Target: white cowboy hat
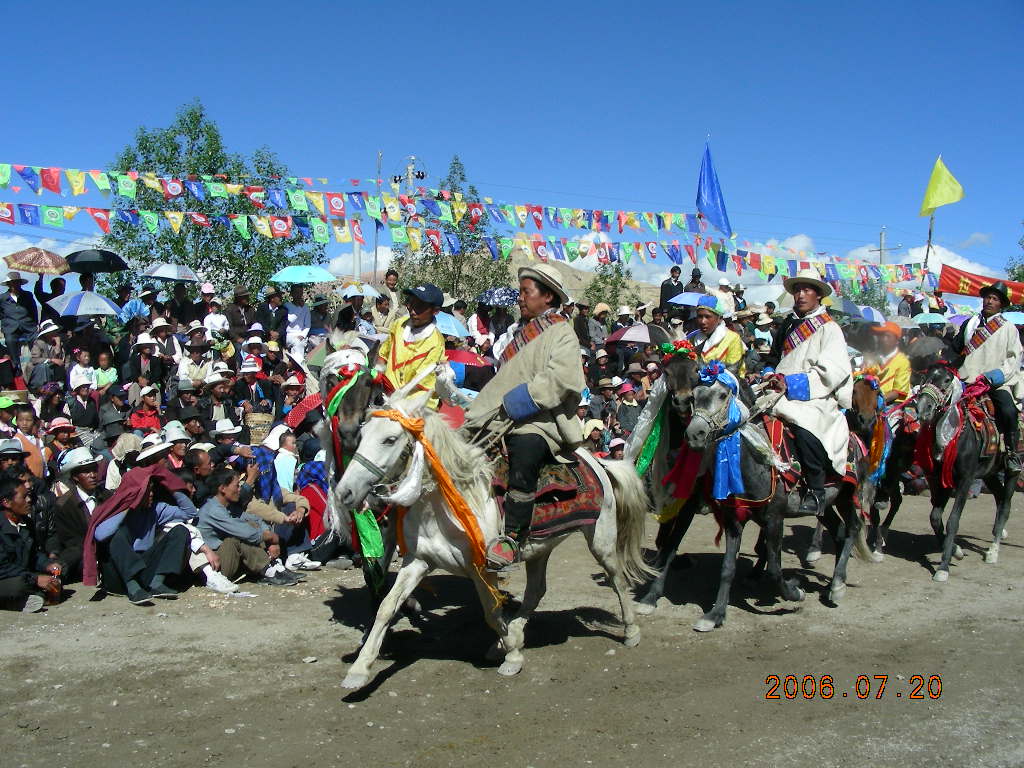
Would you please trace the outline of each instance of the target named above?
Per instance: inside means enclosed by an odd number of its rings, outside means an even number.
[[[239,368],[239,373],[243,374],[248,373],[257,373],[261,370],[261,366],[251,357],[247,357],[242,363]]]
[[[791,294],[795,291],[794,285],[803,284],[809,284],[813,286],[818,290],[822,297],[828,296],[832,294],[832,288],[825,282],[820,279],[820,275],[815,268],[808,268],[799,271],[795,277],[786,277],[783,281],[783,286],[786,291]]]
[[[157,317],[152,323],[150,327],[150,333],[160,328],[170,328],[171,324],[163,317]]]
[[[21,284],[26,284],[28,281],[24,278],[22,278],[19,272],[15,271],[10,271],[7,275],[3,282],[4,285],[14,282]]]
[[[230,435],[235,435],[240,433],[242,429],[240,425],[236,425],[229,419],[218,419],[212,432],[213,436]]]
[[[91,386],[93,383],[92,379],[87,375],[82,373],[75,373],[70,379],[70,388],[72,392],[82,386]]]
[[[191,438],[185,430],[181,423],[176,421],[171,421],[164,428],[164,440],[168,443],[174,443],[180,441],[184,441],[191,442]]]
[[[773,323],[772,317],[762,311],[757,317],[755,321],[755,325],[769,325]]]
[[[60,463],[60,469],[62,473],[69,474],[74,471],[90,466],[99,464],[99,457],[95,456],[88,447],[80,447],[70,450],[65,454]]]
[[[146,386],[141,388],[139,392],[139,397],[141,398],[151,394],[159,394],[159,390],[153,386]]]
[[[227,380],[222,376],[220,372],[215,370],[207,375],[204,379],[204,384],[208,386],[218,384]]]
[[[139,334],[136,341],[131,348],[134,349],[144,346],[155,346],[156,344],[155,340],[147,333],[144,332]]]
[[[137,457],[136,461],[140,463],[150,459],[170,452],[172,447],[171,443],[162,441],[160,433],[149,435],[142,439],[142,448]]]
[[[294,386],[304,386],[302,382],[294,374],[285,379],[281,386],[283,387]]]
[[[633,314],[633,310],[629,306],[623,305],[619,306],[616,312],[616,316],[630,315]]]
[[[51,320],[44,320],[37,332],[37,337],[41,337],[50,333],[59,332],[63,329]]]
[[[291,430],[287,424],[279,424],[270,431],[262,442],[263,446],[273,451],[279,450],[282,436]]]
[[[532,279],[553,291],[562,303],[568,303],[568,296],[562,284],[562,276],[556,268],[548,264],[541,263],[522,267],[518,270],[517,279],[528,278]]]

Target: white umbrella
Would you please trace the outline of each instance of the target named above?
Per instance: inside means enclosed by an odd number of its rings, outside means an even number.
[[[142,276],[160,280],[179,282],[201,282],[195,274],[192,269],[184,265],[169,263],[158,263],[150,266],[142,273]]]
[[[68,294],[64,294],[46,303],[58,312],[60,316],[67,317],[71,316],[84,317],[99,315],[118,315],[121,310],[114,302],[101,294],[90,291],[82,291]]]

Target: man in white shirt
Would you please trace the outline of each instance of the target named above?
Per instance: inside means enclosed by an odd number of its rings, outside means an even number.
[[[293,357],[299,360],[304,360],[306,345],[311,326],[311,315],[310,310],[306,305],[302,285],[292,285],[290,292],[290,301],[285,304],[287,315],[285,331],[285,343]]]

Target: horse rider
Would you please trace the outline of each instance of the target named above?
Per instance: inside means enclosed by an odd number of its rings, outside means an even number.
[[[521,552],[529,532],[540,472],[545,463],[576,463],[574,450],[582,442],[576,410],[586,385],[579,355],[579,344],[572,325],[558,310],[568,297],[563,287],[561,275],[553,266],[544,263],[520,268],[518,274],[520,289],[518,302],[522,318],[510,341],[500,354],[497,374],[483,388],[466,411],[466,427],[475,432],[486,428],[496,434],[504,433],[508,459],[508,490],[504,504],[504,533],[487,544],[488,569],[498,571],[521,561]]]
[[[743,376],[745,346],[739,334],[728,328],[724,318],[727,309],[721,299],[708,296],[708,304],[701,304],[696,307],[695,321],[697,328],[688,335],[688,339],[704,361],[721,360],[731,372]]]
[[[443,361],[445,356],[445,340],[436,324],[436,316],[443,304],[443,292],[435,285],[427,283],[404,289],[403,293],[408,314],[400,317],[392,325],[386,339],[382,342],[378,352],[377,369],[391,388],[397,389],[413,380],[424,366],[435,366]],[[435,374],[431,373],[419,382],[417,389],[425,391],[434,391]],[[440,406],[437,396],[431,396],[427,406],[435,410]]]
[[[990,395],[995,407],[995,418],[997,426],[1004,438],[1006,449],[1006,469],[1013,475],[1021,471],[1021,463],[1016,451],[1019,436],[1017,400],[1024,394],[1024,381],[1020,374],[1022,346],[1016,326],[1001,314],[1010,304],[1007,286],[1000,280],[978,291],[982,301],[982,313],[964,322],[954,342],[954,348],[964,357],[959,369],[961,378],[966,382],[974,381],[978,377],[983,377],[991,387]]]
[[[909,394],[911,385],[911,367],[909,359],[899,348],[899,343],[902,333],[900,327],[891,321],[871,329],[875,336],[878,354],[879,374],[879,388],[885,399],[886,405],[904,401]]]
[[[831,287],[821,279],[815,269],[809,268],[784,281],[784,289],[793,296],[794,312],[783,323],[770,351],[763,376],[782,396],[772,408],[772,412],[790,426],[794,435],[796,451],[807,490],[799,509],[800,513],[821,516],[824,512],[826,468],[830,465],[839,476],[844,475],[848,452],[849,428],[840,410],[851,407],[853,385],[852,372],[845,339],[841,329],[821,304],[822,299],[832,293]]]

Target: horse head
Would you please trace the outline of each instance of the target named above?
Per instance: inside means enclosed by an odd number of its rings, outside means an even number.
[[[338,392],[341,386],[344,390],[334,412],[338,419],[338,431],[343,451],[350,454],[356,450],[359,440],[359,431],[370,407],[384,405],[382,390],[368,364],[367,349],[354,332],[346,333],[335,332],[330,339],[330,351],[325,358],[320,374],[319,385],[325,408],[329,407],[333,392]]]
[[[334,490],[336,502],[341,508],[350,509],[359,507],[371,493],[381,496],[387,493],[386,487],[406,473],[407,465],[415,440],[413,435],[395,416],[408,419],[420,419],[427,403],[433,392],[421,391],[411,395],[388,398],[387,410],[371,412],[359,432],[358,444],[350,462]]]
[[[941,362],[933,365],[927,372],[924,380],[915,398],[918,416],[922,424],[932,423],[941,413],[949,403],[952,397],[955,385],[959,382],[957,372],[946,363]]]
[[[739,408],[740,383],[735,375],[727,371],[723,363],[719,361],[712,361],[698,370],[698,384],[692,389],[692,415],[685,434],[687,443],[692,449],[703,450],[719,439],[733,432],[745,418],[743,410]]]
[[[846,415],[850,430],[859,435],[864,441],[870,441],[872,432],[880,412],[884,406],[884,398],[881,392],[878,379],[874,374],[866,373],[857,376],[854,382],[851,408],[847,410]]]
[[[663,374],[666,379],[667,389],[671,396],[672,404],[679,416],[685,421],[690,417],[693,404],[692,399],[693,392],[700,382],[698,374],[701,364],[690,343],[683,341],[671,345],[673,351],[665,354],[667,360],[664,365]]]

